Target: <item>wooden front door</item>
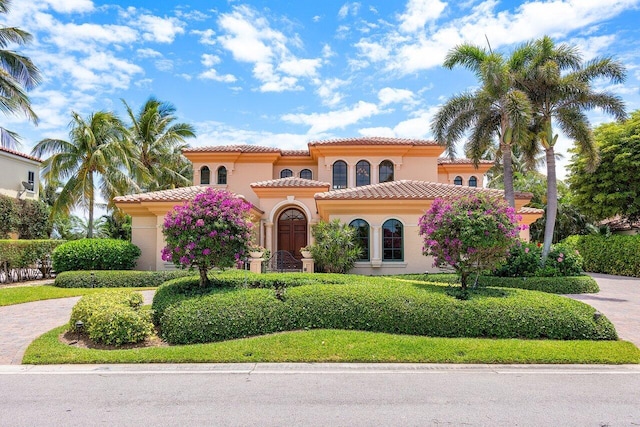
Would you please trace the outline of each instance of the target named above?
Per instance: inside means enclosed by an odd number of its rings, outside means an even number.
[[[298,209],[290,208],[281,213],[278,219],[278,240],[277,244],[278,250],[284,250],[288,251],[297,259],[302,259],[300,248],[307,246],[307,221],[305,215]]]

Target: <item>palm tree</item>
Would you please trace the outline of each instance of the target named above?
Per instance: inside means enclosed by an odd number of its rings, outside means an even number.
[[[125,101],[123,101],[131,122],[130,137],[142,166],[136,170],[135,177],[138,184],[144,191],[153,191],[191,185],[190,163],[182,154],[182,149],[186,146],[185,139],[195,137],[195,131],[191,125],[183,123],[176,123],[175,108],[172,104],[150,97],[136,115]]]
[[[528,94],[534,109],[534,118],[533,125],[535,140],[544,151],[547,168],[547,205],[542,262],[544,263],[548,255],[553,238],[558,208],[555,146],[558,136],[553,130],[554,119],[566,135],[575,141],[576,149],[587,158],[591,167],[595,168],[598,161],[598,152],[585,111],[596,107],[620,120],[626,117],[624,103],[621,98],[605,91],[595,91],[592,85],[593,79],[607,79],[614,83],[621,83],[625,80],[626,72],[622,64],[610,58],[598,58],[585,62],[576,48],[565,44],[555,45],[552,39],[546,36],[530,44],[534,53],[527,61],[521,74],[517,79],[517,86]]]
[[[64,214],[68,215],[72,209],[81,206],[88,210],[87,237],[92,237],[94,228],[94,209],[96,202],[96,186],[100,194],[106,200],[108,208],[112,206],[113,197],[124,194],[131,188],[137,188],[135,184],[129,177],[132,166],[131,152],[126,143],[127,131],[120,119],[111,112],[100,111],[92,114],[85,120],[76,113],[72,113],[73,118],[71,122],[70,141],[55,139],[42,139],[32,150],[33,155],[40,157],[51,154],[43,163],[43,176],[46,182],[65,183],[53,203],[52,215]]]
[[[453,48],[446,56],[444,66],[450,69],[457,65],[462,65],[475,73],[481,85],[479,89],[473,92],[466,92],[455,96],[445,103],[434,117],[431,126],[436,140],[445,146],[450,157],[455,156],[455,144],[466,135],[470,128],[471,132],[465,145],[465,151],[476,163],[491,148],[494,138],[498,139],[504,172],[505,198],[510,206],[515,207],[515,197],[513,185],[512,154],[512,147],[530,139],[527,135],[532,111],[530,102],[525,93],[514,88],[514,75],[522,66],[530,54],[529,46],[516,49],[507,61],[502,55],[473,45],[465,44]],[[526,154],[530,151],[523,149]]]
[[[32,38],[31,34],[15,27],[0,27],[0,109],[5,115],[22,113],[36,125],[38,121],[37,116],[31,108],[30,101],[26,92],[40,83],[41,79],[39,71],[29,58],[10,50],[5,49],[11,44],[24,45],[29,43]],[[13,148],[19,145],[19,135],[0,126],[0,146]],[[0,13],[5,14],[9,12],[10,0],[0,0]]]

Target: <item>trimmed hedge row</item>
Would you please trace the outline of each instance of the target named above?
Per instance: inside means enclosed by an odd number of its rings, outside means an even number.
[[[370,280],[366,283],[335,285],[308,285],[289,288],[282,294],[266,289],[253,289],[229,290],[195,298],[184,298],[166,307],[159,323],[163,339],[174,344],[204,343],[291,330],[321,328],[350,329],[389,333],[446,337],[487,337],[498,338],[616,340],[617,336],[613,325],[604,316],[594,317],[595,309],[578,301],[545,293],[510,289],[478,289],[468,301],[462,301],[448,295],[445,287],[424,284],[418,285],[388,280]],[[162,287],[172,287],[169,283]]]
[[[62,288],[100,288],[123,287],[157,287],[166,281],[180,277],[192,276],[197,273],[186,270],[162,271],[100,270],[95,271],[68,271],[58,274],[55,279],[54,286]]]
[[[257,274],[244,271],[230,270],[223,272],[209,273],[210,286],[205,288],[199,286],[199,277],[195,276],[180,278],[169,281],[159,287],[154,296],[152,307],[154,314],[154,321],[157,325],[161,317],[167,307],[187,299],[214,293],[227,292],[231,290],[245,288],[284,289],[288,287],[317,284],[343,284],[351,282],[357,277],[340,274],[287,273],[277,273]]]
[[[556,277],[509,277],[479,276],[477,285],[485,287],[495,287],[514,288],[532,290],[556,294],[596,293],[600,291],[596,281],[588,275],[582,276]],[[456,274],[442,273],[434,274],[411,274],[392,276],[400,279],[452,284],[459,284],[459,279]]]
[[[36,267],[45,278],[50,276],[51,270],[51,257],[55,248],[65,242],[61,240],[50,240],[0,240],[0,263],[4,271],[3,280],[8,281],[26,279],[33,279],[30,273],[22,270]]]
[[[578,236],[571,236],[563,241],[578,250],[582,256],[584,261],[583,269],[590,272],[625,276],[640,277],[640,239],[640,235],[613,235],[609,236],[589,235],[582,235]]]
[[[153,327],[150,310],[142,308],[143,298],[141,293],[128,291],[113,291],[83,296],[73,308],[69,324],[70,330],[78,332],[86,332],[90,339],[99,343],[118,346],[127,343],[134,343],[144,341],[153,331]],[[77,322],[82,322],[82,331],[76,331]]]
[[[57,247],[52,253],[53,267],[56,272],[84,270],[131,270],[135,265],[136,260],[141,254],[140,248],[129,242],[116,239],[103,239],[94,238],[90,239],[83,239],[67,242]]]

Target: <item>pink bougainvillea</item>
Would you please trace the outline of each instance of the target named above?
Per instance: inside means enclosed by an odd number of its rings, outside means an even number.
[[[507,257],[509,248],[517,241],[519,231],[525,227],[517,225],[519,219],[514,209],[508,206],[504,200],[491,198],[481,193],[476,196],[468,196],[450,200],[436,199],[429,210],[419,219],[420,235],[424,238],[423,254],[434,256],[434,265],[439,267],[450,266],[460,275],[462,287],[466,289],[468,276],[474,272],[478,273],[492,268]]]
[[[209,188],[204,192],[199,194],[192,200],[173,208],[165,217],[163,228],[166,244],[162,251],[162,259],[183,267],[199,269],[200,275],[200,284],[204,286],[208,284],[207,271],[213,267],[225,268],[234,266],[243,257],[250,239],[252,226],[249,216],[250,204],[227,191]]]

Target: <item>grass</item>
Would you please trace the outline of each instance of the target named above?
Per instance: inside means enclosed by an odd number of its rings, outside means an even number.
[[[25,286],[0,289],[0,306],[4,306],[42,300],[71,297],[80,296],[97,292],[103,292],[120,288],[60,288],[53,286],[43,285],[41,286]],[[121,288],[129,290],[139,290],[154,289],[156,288]]]
[[[500,339],[437,338],[356,331],[324,330],[295,331],[214,343],[164,347],[153,347],[122,350],[103,350],[80,348],[63,344],[57,337],[66,330],[66,325],[42,335],[29,346],[23,359],[24,364],[110,363],[219,363],[252,362],[385,362],[440,363],[476,363],[491,364],[504,363],[527,364],[640,364],[640,350],[631,343],[624,341],[568,341]]]

